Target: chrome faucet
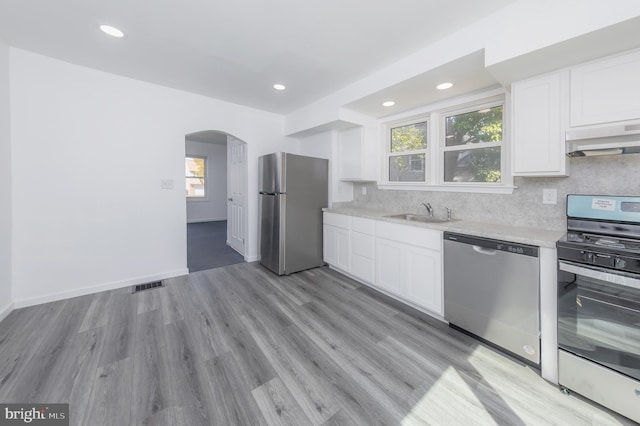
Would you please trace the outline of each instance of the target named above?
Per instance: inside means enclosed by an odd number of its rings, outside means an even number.
[[[433,209],[430,203],[423,203],[425,202],[421,203],[427,210],[429,214],[429,216],[433,217]]]

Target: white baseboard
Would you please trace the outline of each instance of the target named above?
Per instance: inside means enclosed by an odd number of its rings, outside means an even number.
[[[136,277],[124,280],[71,290],[58,292],[32,298],[14,300],[14,304],[15,308],[19,308],[42,304],[100,292],[155,281],[186,275],[190,272],[185,268],[146,276]]]
[[[7,306],[0,308],[0,321],[1,321],[9,315],[14,309],[15,308],[14,303],[9,303]]]
[[[260,260],[260,256],[256,255],[254,256],[246,256],[245,259],[246,262],[253,262],[258,261]]]
[[[216,218],[207,218],[193,219],[189,219],[188,218],[187,223],[199,223],[203,222],[220,221],[225,221],[228,219],[225,217],[220,217]]]

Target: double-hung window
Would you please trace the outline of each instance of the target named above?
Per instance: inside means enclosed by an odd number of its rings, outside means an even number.
[[[443,183],[458,182],[501,183],[502,177],[503,112],[503,107],[501,103],[473,107],[461,110],[456,110],[443,114],[443,132],[444,140],[442,144],[443,166]]]
[[[186,192],[186,196],[191,199],[206,198],[206,157],[194,156],[185,156]]]
[[[417,189],[447,191],[470,191],[510,193],[513,189],[508,167],[503,139],[504,127],[505,96],[500,94],[489,97],[475,97],[456,104],[455,100],[443,102],[433,108],[411,118],[401,118],[384,124],[385,163],[381,187],[388,189]]]
[[[388,161],[389,181],[394,182],[425,182],[426,177],[428,152],[428,120],[423,121],[399,123],[389,127]]]

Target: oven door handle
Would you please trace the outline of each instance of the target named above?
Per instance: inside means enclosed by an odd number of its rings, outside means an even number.
[[[603,281],[636,289],[640,289],[640,279],[633,278],[617,273],[608,272],[607,270],[598,270],[576,265],[571,263],[560,261],[559,264],[559,269],[563,271]]]

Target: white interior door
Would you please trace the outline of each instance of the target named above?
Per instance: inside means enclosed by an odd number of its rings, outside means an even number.
[[[247,186],[246,177],[246,144],[238,139],[229,136],[227,146],[228,178],[228,188],[227,193],[228,197],[227,228],[227,244],[239,253],[245,256],[246,224],[246,191]]]

